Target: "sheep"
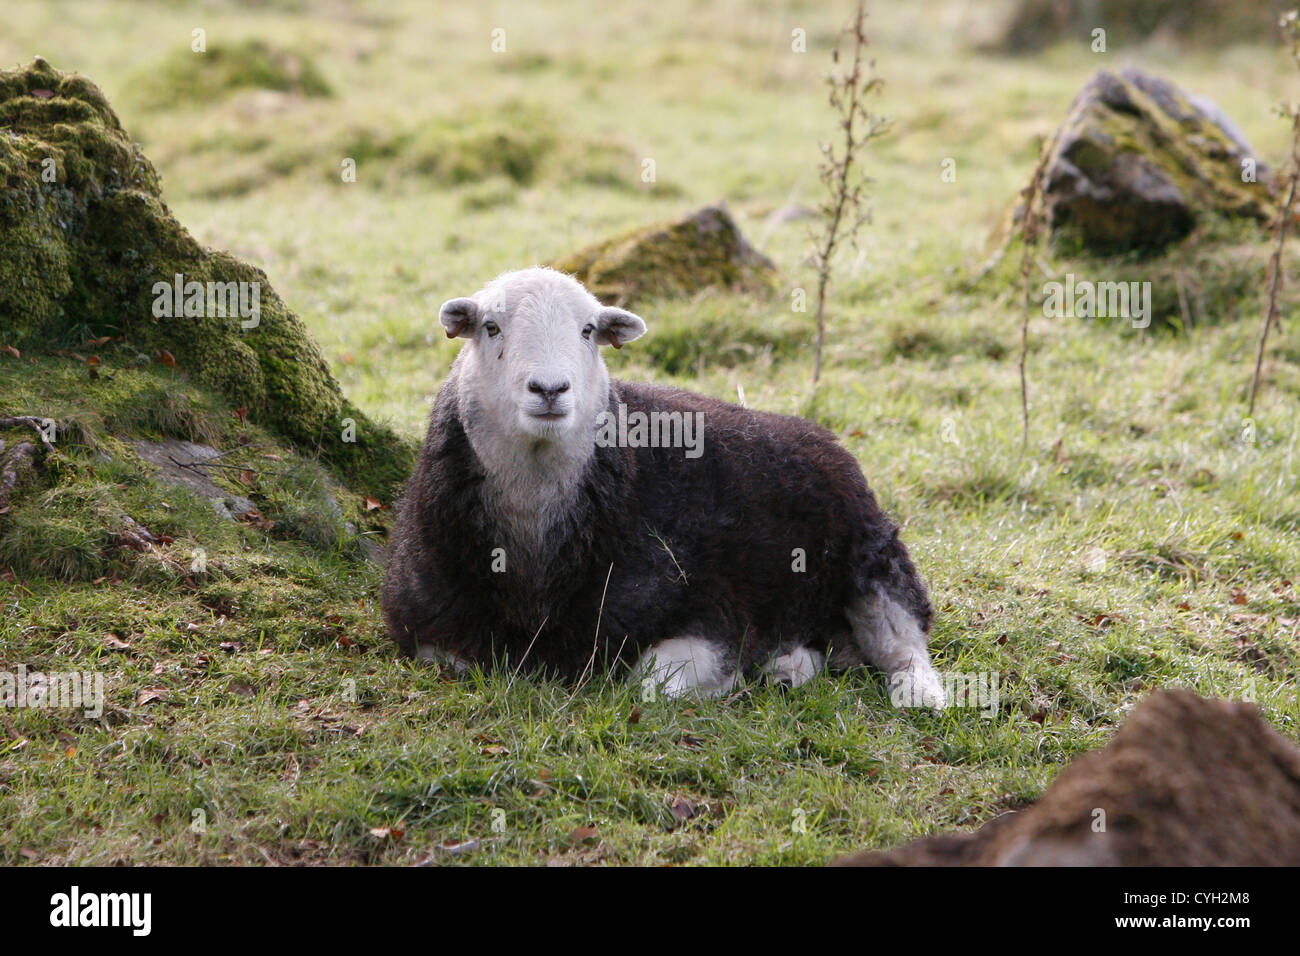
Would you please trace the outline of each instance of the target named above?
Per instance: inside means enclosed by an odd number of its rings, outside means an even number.
[[[388,633],[405,654],[462,670],[499,664],[576,681],[598,669],[624,668],[669,696],[725,694],[748,676],[798,686],[825,669],[872,665],[888,675],[894,705],[943,707],[946,695],[926,649],[933,612],[927,591],[893,522],[881,511],[856,461],[829,431],[799,418],[752,410],[675,388],[611,380],[599,348],[624,346],[646,333],[645,320],[623,308],[604,306],[570,275],[540,267],[503,274],[473,296],[443,303],[439,318],[448,336],[466,340],[436,398],[418,464],[399,503],[382,599]]]

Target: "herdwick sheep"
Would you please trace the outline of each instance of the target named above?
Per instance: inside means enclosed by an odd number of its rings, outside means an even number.
[[[823,669],[870,664],[887,673],[895,705],[944,706],[944,690],[926,652],[933,607],[895,525],[882,513],[855,460],[828,431],[798,418],[754,411],[669,387],[611,381],[599,347],[621,347],[646,332],[644,320],[621,308],[605,307],[571,276],[535,267],[502,275],[473,297],[450,299],[440,309],[447,336],[466,339],[435,402],[419,462],[400,503],[382,600],[389,634],[405,653],[460,668],[497,663],[572,679],[626,663],[638,679],[656,681],[668,695],[725,693],[747,674],[799,685]]]

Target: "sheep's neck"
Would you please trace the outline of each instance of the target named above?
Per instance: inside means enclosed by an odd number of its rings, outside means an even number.
[[[589,443],[583,448],[575,448],[559,443],[538,441],[524,444],[512,443],[492,449],[493,461],[488,464],[484,487],[487,503],[516,545],[540,557],[548,534],[570,513],[581,486],[583,473],[594,449]]]

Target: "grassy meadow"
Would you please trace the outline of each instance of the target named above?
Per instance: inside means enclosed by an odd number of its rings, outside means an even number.
[[[649,700],[614,674],[575,688],[500,672],[455,679],[397,658],[384,635],[376,598],[383,573],[304,506],[327,480],[321,471],[161,366],[120,375],[93,401],[73,360],[42,354],[37,377],[0,357],[0,411],[84,420],[84,443],[67,451],[80,480],[40,502],[42,519],[0,516],[0,670],[102,671],[108,704],[99,719],[64,710],[0,710],[0,864],[822,864],[838,854],[979,824],[1034,800],[1073,756],[1104,745],[1135,701],[1160,686],[1255,700],[1279,731],[1300,741],[1300,337],[1287,296],[1254,419],[1245,420],[1270,245],[1262,233],[1213,222],[1157,260],[1084,260],[1045,248],[1036,279],[1150,277],[1158,298],[1183,282],[1193,323],[1034,318],[1029,331],[1030,443],[1022,450],[1017,363],[1023,300],[1018,251],[977,282],[989,235],[1032,172],[1038,146],[1094,71],[1136,64],[1214,98],[1272,164],[1285,158],[1290,132],[1273,107],[1300,96],[1300,77],[1279,46],[1181,47],[1161,41],[1097,54],[1079,37],[1030,58],[981,52],[1005,5],[946,1],[871,4],[869,27],[892,133],[869,148],[873,220],[836,264],[823,383],[812,390],[812,314],[792,311],[789,289],[815,287],[807,219],[773,213],[819,204],[819,144],[835,134],[821,79],[848,5],[727,0],[451,4],[406,0],[7,1],[0,16],[0,63],[12,67],[36,55],[95,80],[162,175],[168,205],[199,241],[259,265],[317,338],[349,399],[416,440],[456,349],[437,326],[437,306],[502,272],[555,259],[586,243],[725,199],[747,237],[778,264],[786,294],[767,300],[717,292],[637,305],[650,334],[607,359],[615,377],[667,383],[819,421],[841,436],[903,532],[937,605],[932,646],[940,672],[997,674],[1001,696],[995,709],[895,710],[880,674],[828,676],[793,691],[753,684],[720,701]],[[242,434],[279,463],[255,498],[282,533],[218,519],[204,501],[155,482],[113,448],[138,429],[233,444]],[[202,547],[214,567],[194,588],[164,562],[147,571],[105,555],[89,524],[121,505],[181,554]],[[289,90],[250,85],[259,44],[294,53]],[[225,45],[249,54],[232,69],[214,54]],[[194,29],[206,30],[207,55],[190,52]],[[793,29],[806,30],[807,53],[791,51]],[[56,577],[31,554],[59,554]],[[346,518],[363,525],[369,512],[353,501]]]

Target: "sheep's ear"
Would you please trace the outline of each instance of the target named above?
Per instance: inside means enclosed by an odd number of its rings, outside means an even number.
[[[610,345],[617,348],[642,336],[647,330],[646,322],[637,315],[617,307],[609,307],[599,310],[596,319],[598,345]]]
[[[477,329],[479,322],[479,307],[472,298],[456,298],[448,301],[441,306],[439,318],[449,338],[462,337],[471,337]]]

